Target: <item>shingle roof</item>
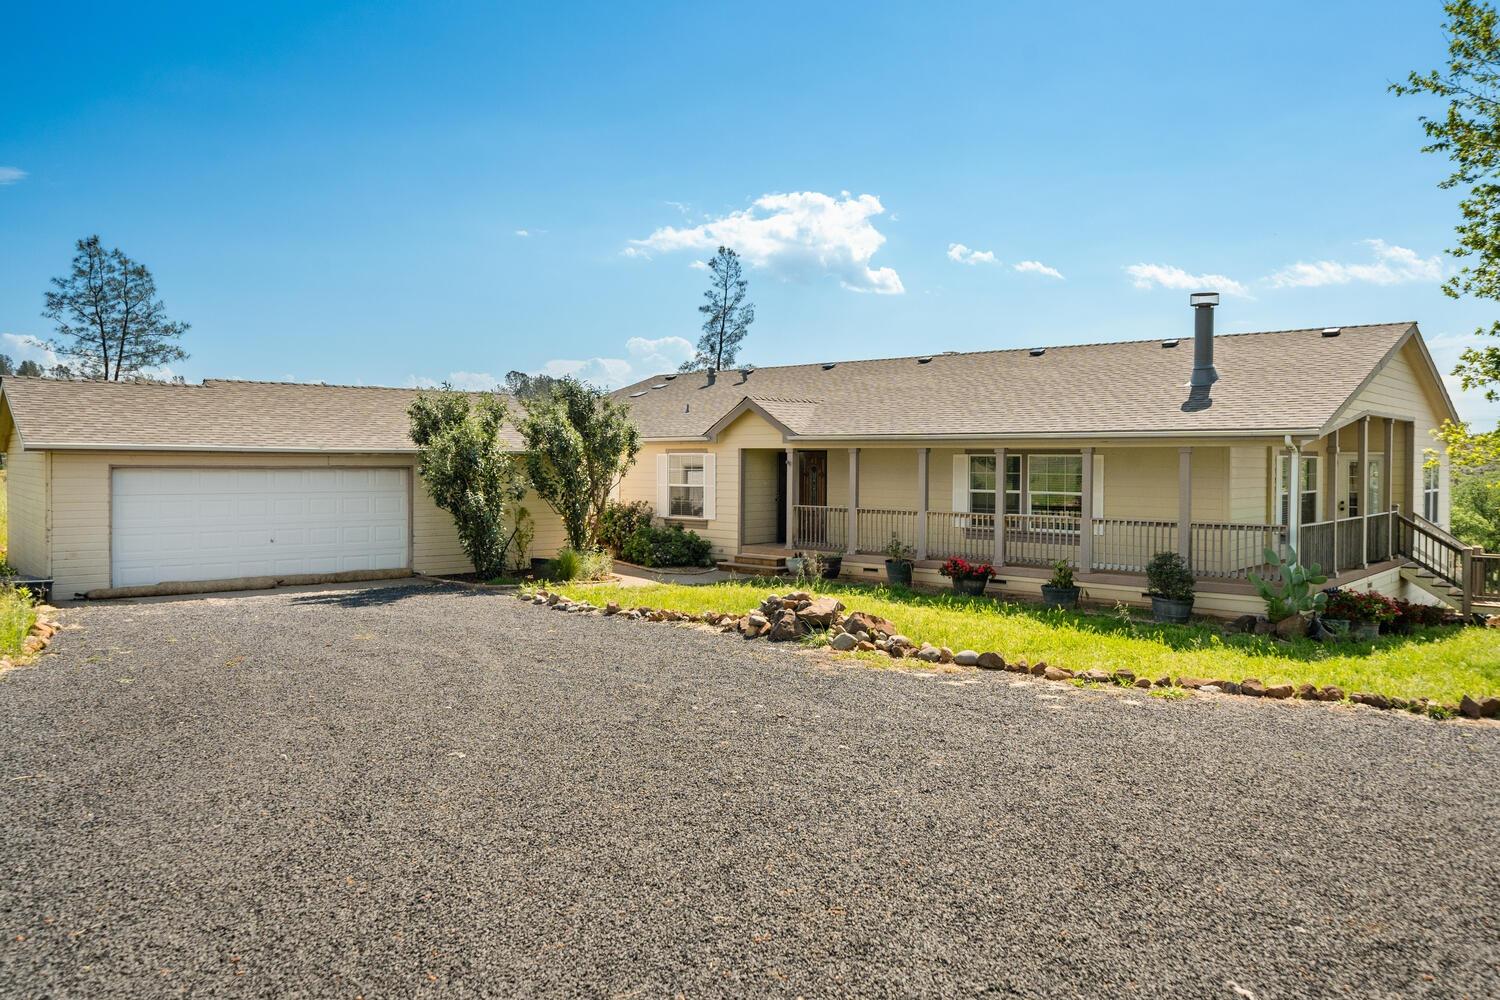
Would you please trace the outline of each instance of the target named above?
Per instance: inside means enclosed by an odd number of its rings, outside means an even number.
[[[618,391],[646,439],[701,439],[742,407],[753,406],[797,437],[969,437],[1293,432],[1321,428],[1417,326],[1400,323],[1343,328],[1338,337],[1325,337],[1319,329],[1221,335],[1214,340],[1219,380],[1202,399],[1188,391],[1193,349],[1190,336],[1170,349],[1157,340],[1047,348],[1039,357],[1025,349],[858,361],[721,372],[711,384],[704,373],[657,376]],[[411,389],[205,379],[202,385],[68,381],[7,376],[0,387],[25,444],[32,449],[73,448],[370,452],[412,452],[406,410],[418,390]],[[519,438],[508,430],[508,443],[519,447]]]
[[[72,381],[8,376],[0,380],[0,386],[26,447],[35,449],[88,447],[211,450],[382,452],[415,451],[408,434],[407,408],[419,390],[411,389],[205,379],[201,385],[139,382]],[[519,438],[509,433],[510,444],[519,445]]]
[[[1023,349],[788,366],[720,372],[710,385],[705,373],[682,375],[653,390],[659,379],[650,379],[619,390],[646,438],[701,437],[739,407],[753,404],[798,437],[1129,435],[1165,433],[1284,432],[1322,427],[1416,326],[1409,323],[1343,327],[1339,336],[1327,337],[1318,329],[1220,335],[1215,340],[1215,364],[1221,379],[1201,398],[1190,393],[1188,383],[1194,359],[1191,333],[1171,348],[1161,340],[1050,347],[1039,355]]]

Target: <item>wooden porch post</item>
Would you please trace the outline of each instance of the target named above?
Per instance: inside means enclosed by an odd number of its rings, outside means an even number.
[[[1385,558],[1390,559],[1395,558],[1395,516],[1392,512],[1395,506],[1394,485],[1395,452],[1394,435],[1395,420],[1387,416],[1384,420],[1383,450],[1384,454],[1384,463],[1382,489],[1383,512],[1386,516],[1386,529]]]
[[[1403,421],[1404,427],[1403,435],[1407,442],[1405,457],[1406,477],[1406,515],[1413,516],[1421,512],[1418,509],[1419,485],[1422,475],[1422,469],[1419,461],[1420,451],[1417,446],[1417,438],[1415,428],[1415,421]]]
[[[851,447],[849,451],[849,478],[847,506],[847,535],[846,552],[852,557],[858,550],[859,457],[860,449]]]
[[[1287,517],[1287,545],[1298,554],[1298,562],[1302,560],[1300,545],[1301,509],[1300,504],[1301,480],[1301,452],[1295,445],[1288,452],[1288,473],[1287,490],[1288,494]]]
[[[1369,416],[1363,416],[1359,424],[1356,483],[1355,488],[1358,492],[1359,506],[1361,516],[1360,535],[1360,566],[1368,566],[1368,518],[1369,514],[1368,479],[1368,444]]]
[[[1192,447],[1180,447],[1179,452],[1179,505],[1178,528],[1178,553],[1191,566],[1192,557],[1191,548],[1191,469]]]
[[[1331,524],[1331,564],[1329,576],[1337,576],[1339,564],[1339,512],[1342,498],[1346,496],[1347,482],[1342,482],[1339,448],[1340,444],[1341,428],[1334,430],[1328,438],[1329,442],[1327,453],[1329,467],[1325,474],[1329,485],[1327,493]],[[1289,503],[1296,502],[1296,498],[1289,498]]]
[[[997,497],[995,521],[994,554],[994,565],[998,568],[1005,564],[1005,509],[1006,488],[1005,484],[1006,448],[995,448],[997,484]]]
[[[918,506],[916,532],[916,559],[921,560],[927,559],[929,488],[929,462],[930,448],[923,447],[917,450],[918,470]]]
[[[798,472],[795,448],[788,447],[785,451],[785,459],[787,464],[786,495],[786,543],[789,548],[797,549],[797,536]]]
[[[1078,558],[1080,570],[1086,573],[1093,569],[1093,464],[1094,447],[1083,447],[1082,452],[1081,515]]]

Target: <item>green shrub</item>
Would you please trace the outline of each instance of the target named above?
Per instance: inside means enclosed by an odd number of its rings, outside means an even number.
[[[547,565],[547,576],[551,579],[561,582],[584,580],[602,580],[612,575],[613,565],[611,556],[603,550],[589,550],[581,551],[565,546]]]
[[[1193,602],[1195,595],[1195,580],[1189,566],[1179,553],[1171,551],[1157,552],[1146,567],[1148,590],[1152,595],[1174,601]]]
[[[712,564],[712,547],[709,541],[677,524],[664,527],[654,527],[648,524],[638,527],[627,539],[621,551],[621,557],[629,562],[648,567],[706,566]]]
[[[652,508],[647,502],[638,500],[627,503],[610,501],[601,517],[600,524],[600,542],[616,555],[623,557],[623,549],[628,539],[641,527],[649,527],[652,517]]]
[[[1071,590],[1074,586],[1074,572],[1072,566],[1065,560],[1054,561],[1052,574],[1045,585],[1049,587],[1064,590]]]
[[[25,641],[35,620],[34,599],[28,590],[11,586],[0,587],[0,654],[17,654],[21,652]]]
[[[1267,563],[1277,569],[1275,580],[1268,580],[1253,572],[1249,573],[1249,579],[1267,605],[1268,617],[1273,621],[1279,621],[1291,615],[1322,611],[1327,603],[1327,594],[1312,589],[1328,582],[1317,563],[1304,567],[1298,563],[1296,552],[1288,545],[1283,556],[1267,546],[1263,551]]]

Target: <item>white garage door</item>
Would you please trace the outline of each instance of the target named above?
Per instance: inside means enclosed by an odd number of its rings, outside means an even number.
[[[226,468],[182,469],[118,468],[112,471],[111,545],[113,586],[121,587],[179,581],[402,568],[410,567],[408,469],[248,469]]]

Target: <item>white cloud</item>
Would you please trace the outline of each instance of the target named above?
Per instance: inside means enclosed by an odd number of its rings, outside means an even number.
[[[651,258],[647,252],[635,246],[628,246],[621,250],[621,256],[633,259],[640,259],[649,261]]]
[[[687,265],[691,269],[702,271],[706,271],[710,270],[709,264],[705,261],[701,260],[694,260]]]
[[[972,249],[961,243],[951,243],[948,248],[947,253],[948,258],[958,263],[973,266],[981,263],[992,264],[998,263],[993,251],[981,251]]]
[[[37,361],[43,368],[49,368],[59,363],[60,359],[44,342],[33,336],[7,332],[0,334],[0,339],[3,343],[4,353],[13,354],[17,362],[28,360]]]
[[[518,229],[513,232],[518,237],[526,238],[531,235],[530,231],[526,229]]]
[[[871,268],[870,261],[886,239],[869,221],[886,211],[877,197],[867,194],[854,197],[843,191],[837,198],[818,192],[769,193],[755,200],[750,208],[691,227],[660,227],[644,239],[633,240],[625,252],[650,250],[664,253],[682,250],[712,250],[722,245],[734,248],[751,266],[769,269],[783,278],[798,280],[820,274],[832,274],[849,290],[882,294],[900,294],[905,291],[897,271],[889,267]]]
[[[1025,273],[1033,273],[1061,280],[1063,276],[1059,270],[1034,260],[1025,260],[1012,265],[1015,271]]]
[[[1423,258],[1411,249],[1389,244],[1379,239],[1370,239],[1361,242],[1371,249],[1374,259],[1373,263],[1349,264],[1333,261],[1297,262],[1274,273],[1268,279],[1273,287],[1312,287],[1359,282],[1387,285],[1418,281],[1440,282],[1444,276],[1440,256]]]
[[[593,357],[582,359],[552,359],[542,365],[538,372],[558,377],[569,375],[605,388],[614,389],[653,375],[676,371],[680,365],[694,355],[694,343],[680,336],[665,336],[658,338],[630,337],[625,344],[625,357]]]
[[[1244,284],[1221,274],[1192,274],[1178,267],[1169,265],[1137,263],[1124,268],[1137,288],[1148,289],[1158,286],[1164,288],[1194,291],[1216,291],[1239,297],[1250,298],[1249,292]]]
[[[455,371],[440,379],[414,375],[408,377],[406,386],[414,388],[436,388],[445,382],[451,384],[453,388],[464,391],[481,392],[494,390],[503,380],[491,374],[462,371]]]
[[[1424,335],[1425,342],[1451,396],[1462,417],[1475,430],[1490,430],[1500,426],[1500,401],[1492,402],[1484,399],[1482,390],[1477,389],[1464,392],[1457,377],[1451,374],[1465,349],[1492,346],[1492,338],[1482,337],[1472,332],[1465,334],[1443,334],[1435,336]]]
[[[0,186],[4,186],[14,184],[24,179],[28,176],[27,172],[16,167],[0,166]]]

